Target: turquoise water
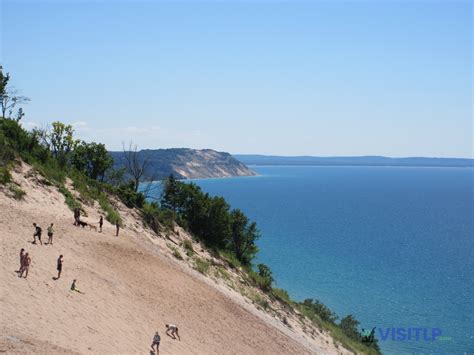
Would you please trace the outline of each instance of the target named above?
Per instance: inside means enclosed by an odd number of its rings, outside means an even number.
[[[321,300],[340,316],[352,313],[361,323],[361,327],[396,328],[439,328],[445,338],[434,341],[398,341],[391,338],[379,342],[384,353],[427,354],[431,353],[474,354],[474,263],[473,186],[474,170],[458,168],[340,167],[253,167],[261,176],[244,178],[198,180],[194,181],[212,195],[222,195],[235,207],[241,208],[251,219],[257,221],[261,232],[259,261],[268,264],[273,270],[278,287],[286,288],[295,299],[314,298]]]

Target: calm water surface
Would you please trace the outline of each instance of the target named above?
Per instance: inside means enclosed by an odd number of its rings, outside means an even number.
[[[473,169],[450,168],[352,167],[253,167],[261,176],[241,178],[194,180],[208,193],[225,197],[233,207],[241,208],[249,217],[257,222],[261,232],[259,261],[268,264],[274,272],[277,286],[287,289],[292,297],[301,300],[308,298],[319,299],[339,315],[354,314],[364,328],[440,328],[445,339],[434,341],[397,341],[390,338],[379,342],[384,353],[447,353],[474,354],[474,276]]]

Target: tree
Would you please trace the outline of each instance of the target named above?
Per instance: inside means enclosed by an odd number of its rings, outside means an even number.
[[[260,288],[265,291],[271,290],[273,281],[274,281],[271,269],[266,265],[264,264],[258,264],[257,267],[258,271],[258,275],[259,275],[261,279],[258,283]]]
[[[261,277],[269,279],[273,282],[274,280],[273,278],[271,269],[266,265],[264,264],[259,264],[257,265],[258,271],[258,273]]]
[[[131,177],[133,184],[133,188],[134,192],[138,192],[139,187],[141,182],[146,179],[151,180],[155,180],[149,176],[149,169],[151,165],[151,161],[147,157],[140,154],[136,145],[134,147],[130,141],[128,151],[123,144],[123,150],[125,162],[126,173]]]
[[[225,248],[227,239],[228,240],[231,232],[230,219],[230,215],[229,211],[230,207],[223,197],[212,197],[206,196],[207,198],[206,207],[207,205],[207,211],[203,228],[203,237],[211,246],[219,248]]]
[[[9,73],[4,74],[2,65],[0,68],[0,102],[2,113],[2,118],[7,118],[7,111],[10,119],[14,110],[18,106],[31,100],[27,97],[19,95],[19,92],[13,87],[9,86],[10,77]],[[24,111],[20,108],[17,114],[16,118],[17,122],[24,116]]]
[[[248,219],[240,209],[231,210],[231,230],[230,245],[238,259],[244,264],[249,264],[258,251],[258,249],[255,243],[259,236],[259,232],[255,222],[249,223]]]
[[[176,213],[178,210],[179,204],[180,184],[178,180],[172,174],[164,181],[162,194],[161,199],[161,206],[164,208],[169,209]]]
[[[358,330],[359,321],[357,321],[352,315],[348,315],[342,319],[340,323],[340,327],[345,334],[349,337],[356,340],[361,340],[361,335],[359,331]]]
[[[79,170],[85,173],[92,179],[103,181],[107,170],[113,166],[113,159],[103,144],[93,142],[89,144],[83,141],[75,147],[71,157],[71,164]]]
[[[49,145],[51,150],[54,157],[58,157],[60,155],[66,155],[70,153],[80,141],[74,139],[74,130],[71,125],[67,125],[61,122],[57,121],[52,123],[52,130],[48,131]]]

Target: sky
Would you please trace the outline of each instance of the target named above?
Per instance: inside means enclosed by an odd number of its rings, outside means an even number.
[[[131,141],[140,148],[164,148],[175,147],[208,148],[234,153],[327,156],[356,155],[473,157],[472,88],[472,24],[473,8],[471,2],[437,1],[345,1],[178,1],[15,1],[1,0],[1,64],[12,77],[12,84],[31,100],[24,108],[23,126],[30,128],[58,120],[73,124],[80,139],[105,143],[109,150],[119,150]]]

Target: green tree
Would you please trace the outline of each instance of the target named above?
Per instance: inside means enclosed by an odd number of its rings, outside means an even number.
[[[349,337],[356,340],[361,340],[361,335],[359,331],[358,332],[359,321],[357,321],[352,315],[348,315],[342,319],[340,323],[340,327],[345,334]]]
[[[259,236],[259,232],[255,222],[249,223],[248,219],[242,211],[238,209],[234,209],[231,213],[231,235],[229,243],[237,258],[244,264],[249,264],[258,251],[258,249],[255,243]]]
[[[175,175],[170,175],[164,182],[163,186],[163,190],[161,198],[161,206],[164,208],[169,209],[175,212],[178,212],[179,205],[180,193],[181,183],[173,176]]]
[[[107,170],[113,166],[113,159],[107,150],[104,144],[92,142],[93,143],[87,143],[83,141],[80,144],[76,145],[71,157],[71,164],[79,170],[83,172],[91,178],[97,180],[103,181]]]
[[[74,130],[72,126],[58,121],[52,123],[52,128],[49,130],[42,130],[42,136],[43,140],[46,145],[51,151],[54,158],[56,158],[61,166],[65,166],[68,162],[69,157],[71,153],[79,143],[80,141],[74,139]]]
[[[266,265],[264,264],[259,264],[257,265],[258,273],[261,277],[269,279],[273,282],[274,279],[273,278],[271,269]]]
[[[311,314],[317,314],[322,320],[335,324],[336,320],[337,320],[338,316],[334,313],[325,305],[319,301],[317,300],[309,299],[305,299],[302,304],[310,313]]]
[[[267,291],[271,289],[273,281],[274,281],[271,269],[266,265],[264,264],[257,264],[258,274],[260,278],[259,285],[262,290]]]

